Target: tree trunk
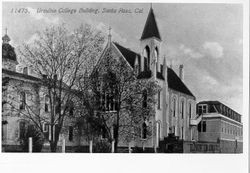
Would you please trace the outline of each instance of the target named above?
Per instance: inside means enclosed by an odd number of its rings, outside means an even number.
[[[115,127],[114,131],[115,129],[115,133],[114,140],[115,138],[114,152],[117,153],[118,152],[118,148],[119,136],[119,109],[117,112],[117,119],[116,122],[117,120]]]
[[[51,152],[54,153],[57,151],[57,143],[54,141],[50,143]]]

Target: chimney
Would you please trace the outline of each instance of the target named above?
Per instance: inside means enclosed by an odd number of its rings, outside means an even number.
[[[179,77],[183,82],[184,78],[184,74],[183,67],[185,67],[181,64],[179,67]]]

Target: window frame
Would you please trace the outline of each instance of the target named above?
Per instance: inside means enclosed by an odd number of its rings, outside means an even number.
[[[181,103],[181,118],[184,119],[184,100],[182,98]]]

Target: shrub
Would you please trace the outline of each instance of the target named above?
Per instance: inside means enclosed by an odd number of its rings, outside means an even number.
[[[106,140],[100,140],[96,142],[93,146],[93,152],[96,153],[111,153],[111,146],[110,142],[109,142]]]
[[[29,137],[32,137],[32,152],[41,152],[43,146],[44,140],[42,133],[38,130],[32,125],[29,125],[25,130],[24,138],[22,139],[20,139],[21,146],[24,152],[28,152],[29,144]]]

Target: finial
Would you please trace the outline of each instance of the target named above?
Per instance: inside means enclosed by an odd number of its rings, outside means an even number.
[[[152,10],[152,3],[150,3],[150,7]]]
[[[7,36],[7,26],[5,29],[5,33]]]
[[[172,58],[170,61],[170,67],[172,70]]]

